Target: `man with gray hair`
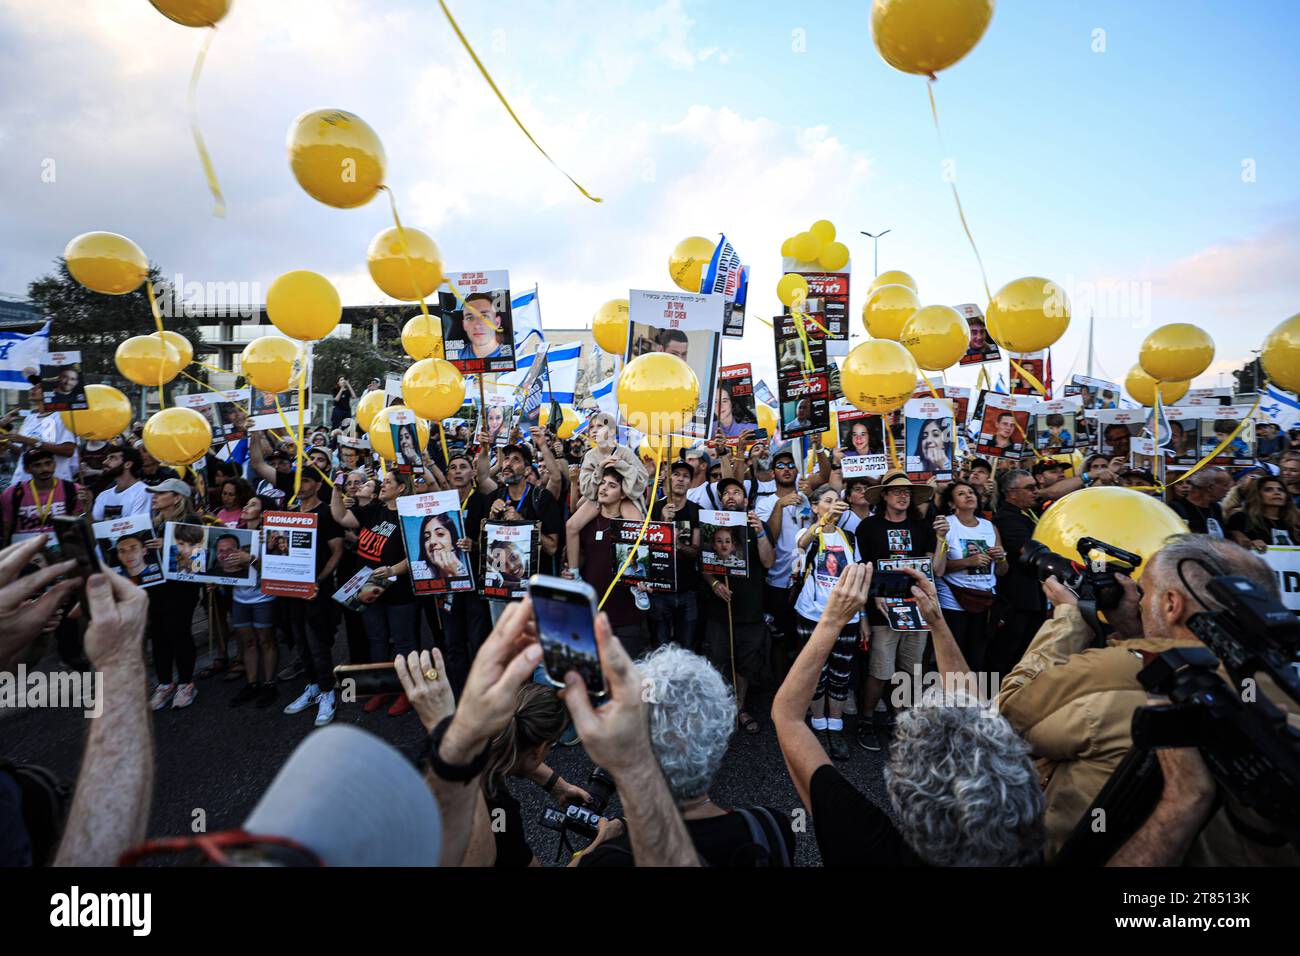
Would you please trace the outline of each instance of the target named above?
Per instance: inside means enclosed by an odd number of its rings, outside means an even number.
[[[1273,571],[1255,555],[1232,542],[1200,534],[1173,535],[1146,564],[1141,587],[1125,575],[1116,575],[1126,593],[1118,609],[1107,616],[1117,629],[1107,647],[1089,648],[1095,635],[1078,610],[1076,596],[1051,576],[1042,587],[1054,607],[1054,618],[1039,632],[1018,666],[1004,679],[997,701],[998,709],[1022,735],[1040,762],[1047,802],[1046,819],[1051,855],[1060,849],[1132,746],[1131,726],[1134,712],[1150,702],[1136,675],[1153,657],[1179,647],[1203,647],[1186,623],[1194,614],[1222,609],[1204,587],[1210,578],[1233,574],[1245,577],[1275,599],[1280,595]],[[1215,815],[1192,847],[1185,862],[1220,865],[1298,862],[1283,840],[1277,848],[1264,847],[1252,838],[1272,831],[1268,823],[1235,807],[1230,815],[1245,824],[1239,833],[1225,810]],[[1261,675],[1258,691],[1283,708],[1289,700]]]
[[[986,653],[986,667],[991,673],[1004,675],[1014,667],[1048,615],[1036,573],[1020,561],[1023,547],[1033,536],[1040,512],[1037,481],[1028,470],[1012,469],[1002,475],[1000,487],[1000,504],[991,519],[999,534],[1009,562],[1008,572],[998,580],[992,612],[993,634]]]
[[[1188,490],[1185,499],[1170,501],[1170,507],[1187,522],[1189,528],[1193,533],[1210,535],[1216,538],[1225,538],[1225,523],[1221,503],[1233,486],[1233,481],[1226,469],[1218,466],[1209,466],[1189,476],[1186,480]]]
[[[779,809],[759,806],[729,810],[712,802],[708,793],[736,726],[737,710],[733,693],[721,675],[705,658],[669,643],[637,662],[649,716],[651,749],[703,864],[718,867],[791,866],[796,840],[789,816]],[[595,840],[576,861],[582,866],[631,866],[635,863],[622,820],[604,822]]]

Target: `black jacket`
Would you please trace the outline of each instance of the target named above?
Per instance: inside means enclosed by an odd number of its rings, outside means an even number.
[[[1032,538],[1036,523],[1022,511],[1003,502],[993,516],[991,520],[1001,535],[1002,545],[1007,554],[1009,565],[1007,574],[999,579],[997,587],[998,603],[1007,609],[1018,611],[1046,611],[1046,601],[1039,580],[1032,570],[1020,562],[1023,546]]]

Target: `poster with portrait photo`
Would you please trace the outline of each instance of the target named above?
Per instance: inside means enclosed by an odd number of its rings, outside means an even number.
[[[1142,435],[1147,417],[1145,409],[1101,409],[1096,411],[1098,452],[1109,459],[1118,457],[1128,461],[1131,450],[1131,440]]]
[[[1229,406],[1233,404],[1233,388],[1226,386],[1215,387],[1192,388],[1177,402],[1172,404],[1181,406],[1220,405]]]
[[[971,394],[970,388],[945,385],[937,390],[940,396],[952,402],[953,406],[955,431],[960,436],[968,419]]]
[[[1027,453],[1031,411],[1038,401],[1036,397],[1012,395],[982,390],[977,409],[979,416],[975,452],[978,457],[1018,460]]]
[[[956,451],[952,403],[945,399],[915,398],[906,402],[903,409],[905,418],[905,469],[910,480],[923,482],[933,478],[943,481],[951,480]]]
[[[515,358],[509,275],[507,270],[494,271],[454,273],[446,275],[450,287],[439,291],[439,297],[446,357],[464,375],[515,371]]]
[[[248,426],[248,404],[250,400],[250,388],[232,390],[200,392],[176,396],[175,401],[178,406],[192,408],[207,418],[212,429],[213,445],[222,445],[238,441],[246,437]]]
[[[624,580],[643,583],[648,590],[669,593],[676,591],[676,570],[675,547],[677,529],[674,522],[648,522],[640,544],[636,545],[642,526],[642,521],[614,520],[611,525],[614,534],[615,566],[623,568],[633,547],[636,546],[636,554],[626,565],[623,575]]]
[[[41,357],[40,379],[45,412],[84,410],[88,407],[79,351],[47,353]]]
[[[375,603],[397,579],[395,575],[385,579],[374,577],[374,570],[368,567],[362,567],[331,596],[346,609],[355,612],[362,612]]]
[[[970,332],[970,337],[967,352],[958,361],[959,367],[1000,361],[1002,356],[999,347],[988,335],[985,316],[977,304],[963,304],[953,307],[966,319]]]
[[[729,574],[738,577],[748,577],[747,559],[749,534],[747,513],[743,511],[722,511],[702,509],[699,514],[700,538],[700,568],[703,573],[719,575]]]
[[[720,367],[718,393],[715,403],[715,436],[723,438],[730,447],[735,448],[739,446],[743,435],[757,431],[758,426],[751,364],[746,363]]]
[[[458,492],[451,490],[399,497],[396,501],[413,590],[416,595],[464,591],[472,591],[474,587],[470,555],[461,545],[465,539],[465,525]]]
[[[916,598],[881,598],[890,627],[895,631],[930,630],[930,626],[921,614]],[[905,568],[911,568],[921,572],[933,582],[932,560],[928,558],[891,558],[876,560],[876,569],[880,571],[899,571]]]
[[[260,535],[256,530],[170,522],[166,522],[162,549],[164,578],[173,581],[251,587],[258,583],[259,576],[257,564]]]
[[[838,442],[844,456],[852,456],[859,457],[885,454],[884,424],[881,415],[866,412],[853,408],[839,410],[837,417]]]
[[[261,555],[259,561],[262,594],[307,599],[314,598],[318,592],[316,562],[316,553],[319,516],[313,513],[268,511],[263,514],[260,538]]]
[[[778,382],[778,417],[782,437],[788,439],[825,432],[831,427],[829,362],[824,332],[816,325],[823,324],[821,314],[814,314],[804,323],[802,335],[794,315],[780,315],[774,318],[774,333]]]
[[[684,424],[681,434],[691,438],[708,438],[716,412],[715,405],[719,376],[725,298],[720,295],[662,291],[631,290],[629,294],[629,329],[625,358],[629,360],[650,352],[665,352],[681,359],[694,371],[699,385],[700,400],[691,419]],[[646,434],[649,423],[628,421],[626,425]]]
[[[1035,449],[1044,456],[1070,451],[1079,446],[1079,420],[1082,410],[1080,400],[1075,397],[1038,402],[1034,407],[1031,432]]]
[[[283,392],[275,393],[251,387],[249,389],[247,427],[249,432],[272,430],[283,430],[287,421],[296,434],[299,410],[297,389],[292,388]],[[304,426],[310,426],[312,406],[309,393],[307,394],[308,403],[303,410]]]
[[[849,306],[850,275],[846,266],[845,271],[837,273],[819,272],[798,272],[808,283],[808,295],[803,311],[815,316],[817,320],[825,329],[824,335],[827,354],[831,356],[847,355],[849,348],[850,320]],[[787,306],[784,311],[787,315],[791,312]]]
[[[540,526],[539,522],[517,521],[484,521],[480,532],[480,581],[479,594],[484,597],[510,600],[520,599],[526,595],[526,582],[539,566]]]
[[[1048,380],[1048,354],[1045,350],[1011,356],[1008,365],[1008,375],[1011,395],[1032,395],[1041,399],[1050,396],[1051,384]],[[1030,380],[1030,376],[1044,387],[1042,391]]]
[[[1162,410],[1163,424],[1168,427],[1169,437],[1165,450],[1172,464],[1188,466],[1193,465],[1200,460],[1201,434],[1203,409],[1199,407],[1175,406],[1165,406]]]
[[[487,434],[487,444],[502,447],[509,443],[514,427],[515,406],[511,395],[502,393],[490,393],[486,396],[487,402],[487,410],[483,425]]]
[[[160,548],[148,546],[155,537],[150,514],[146,513],[97,522],[92,525],[92,532],[97,544],[100,560],[102,564],[141,587],[147,588],[162,582],[164,578]]]
[[[401,406],[395,406],[387,413],[391,438],[396,457],[393,463],[393,469],[396,474],[404,476],[423,472],[423,451],[420,445],[416,415],[412,409]]]
[[[1222,451],[1212,459],[1216,465],[1244,467],[1253,464],[1256,445],[1254,420],[1249,418],[1251,406],[1226,406],[1215,405],[1201,408],[1201,457],[1211,456],[1222,443],[1229,442]],[[1238,427],[1244,422],[1244,426],[1237,432]]]

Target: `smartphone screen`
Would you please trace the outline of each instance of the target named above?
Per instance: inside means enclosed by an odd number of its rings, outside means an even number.
[[[915,582],[909,575],[899,571],[882,570],[874,572],[869,591],[871,597],[912,597],[911,589]]]
[[[90,575],[101,571],[90,526],[85,517],[75,516],[54,516],[51,520],[59,546],[60,554],[59,560],[73,560],[77,563],[73,573],[80,577],[83,583]],[[83,595],[79,600],[83,607],[83,612],[89,619],[90,607]]]
[[[529,589],[543,652],[543,666],[549,682],[562,688],[565,675],[574,670],[583,677],[591,696],[601,697],[607,694],[594,632],[595,604],[594,592],[589,586],[561,579],[549,579],[539,576],[530,580]]]

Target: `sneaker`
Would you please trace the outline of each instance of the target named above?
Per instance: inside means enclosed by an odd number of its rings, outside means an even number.
[[[309,684],[296,699],[283,709],[284,714],[291,715],[299,713],[318,701],[322,695],[317,684]]]
[[[260,709],[264,709],[276,703],[278,699],[278,689],[274,682],[269,682],[261,685],[259,695],[256,700],[255,706]]]
[[[176,685],[173,683],[157,685],[150,699],[149,704],[152,711],[159,711],[166,707],[173,697],[176,692]]]
[[[249,683],[242,688],[230,699],[229,704],[232,708],[237,707],[259,698],[262,691],[262,685]]]
[[[850,750],[842,730],[838,731],[827,731],[828,745],[828,750],[829,754],[833,760],[847,760],[850,756]]]
[[[332,690],[319,695],[318,713],[315,719],[315,726],[320,727],[327,725],[334,719],[336,706],[336,693]]]
[[[855,695],[850,694],[845,701],[843,707],[843,714],[849,716],[856,716],[858,713],[858,707]]]
[[[183,709],[191,705],[197,696],[197,687],[193,682],[180,685],[177,688],[171,705],[172,709]]]
[[[364,713],[374,713],[386,705],[390,698],[385,695],[379,695],[369,698],[363,706]]]
[[[412,709],[412,707],[406,694],[404,693],[398,697],[387,711],[388,715],[392,717],[396,717],[404,715]]]
[[[286,682],[294,679],[304,674],[304,666],[299,656],[295,658],[291,663],[277,674],[277,680],[281,682]]]
[[[859,726],[857,734],[857,743],[864,749],[871,752],[878,752],[882,749],[879,740],[876,734],[874,726],[866,722],[862,722]]]

